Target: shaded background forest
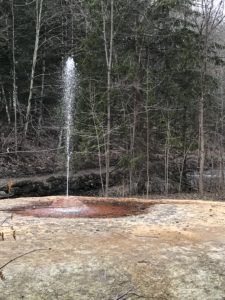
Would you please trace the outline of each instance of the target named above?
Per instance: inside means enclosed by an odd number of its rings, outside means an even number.
[[[65,152],[62,73],[65,61],[70,55],[75,59],[77,71],[73,134],[73,156],[72,165],[73,171],[95,169],[99,170],[99,182],[103,194],[111,195],[110,186],[114,185],[111,175],[116,169],[120,174],[120,184],[123,195],[180,192],[197,190],[201,193],[214,190],[222,193],[224,189],[224,55],[224,44],[223,1],[215,2],[211,0],[192,1],[186,0],[109,0],[105,1],[95,0],[0,0],[0,146],[1,178],[6,178],[62,172],[65,170]],[[211,182],[211,178],[216,178],[215,182]]]

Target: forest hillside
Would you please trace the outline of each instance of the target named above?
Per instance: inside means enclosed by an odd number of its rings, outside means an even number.
[[[225,55],[224,42],[225,38],[224,9],[224,1],[202,0],[119,0],[1,0],[0,5],[0,174],[1,179],[63,174],[65,170],[65,124],[63,98],[63,70],[66,59],[72,56],[76,64],[76,89],[74,99],[71,172],[74,176],[79,172],[89,175],[89,170],[94,170],[94,181],[101,193],[107,196],[115,192],[114,185],[119,195],[148,195],[152,193],[164,193],[198,191],[202,194],[211,191],[224,192],[224,166],[225,68],[224,61]]]

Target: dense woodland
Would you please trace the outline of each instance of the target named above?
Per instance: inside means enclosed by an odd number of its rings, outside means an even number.
[[[225,41],[224,13],[223,1],[203,0],[195,1],[186,0],[0,0],[0,121],[1,141],[0,146],[1,176],[19,176],[25,166],[33,171],[31,166],[37,164],[35,172],[52,172],[62,169],[65,161],[65,151],[62,72],[65,60],[72,55],[76,63],[76,88],[73,130],[73,171],[94,168],[98,169],[103,194],[110,195],[111,175],[112,168],[122,171],[121,184],[126,195],[152,193],[157,179],[160,183],[162,193],[191,191],[190,176],[195,175],[198,181],[197,188],[201,194],[208,190],[208,186],[204,183],[204,172],[211,170],[219,170],[217,191],[224,192],[224,125]]]

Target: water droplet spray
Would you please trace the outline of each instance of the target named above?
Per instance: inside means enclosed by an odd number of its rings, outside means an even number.
[[[75,95],[76,73],[76,69],[74,59],[70,56],[66,61],[63,74],[64,97],[65,113],[65,117],[66,139],[66,175],[67,179],[66,188],[66,194],[68,198],[69,192],[69,186],[70,168],[71,148],[70,141],[71,143],[71,130],[73,122],[73,112]]]

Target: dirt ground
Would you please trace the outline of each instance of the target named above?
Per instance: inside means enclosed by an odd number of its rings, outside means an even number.
[[[145,202],[152,203],[145,214],[116,218],[78,218],[74,219],[40,218],[16,215],[6,220],[12,214],[4,210],[20,206],[32,204],[37,201],[45,202],[52,201],[56,197],[30,198],[8,199],[0,200],[0,232],[4,232],[4,240],[0,237],[0,267],[11,260],[30,251],[35,251],[11,262],[3,268],[0,283],[0,300],[49,300],[53,299],[72,300],[114,300],[137,299],[221,300],[225,298],[225,203],[213,201],[157,199],[153,200],[133,199],[119,199],[124,202]],[[100,201],[96,198],[76,197],[76,199],[87,202]]]

